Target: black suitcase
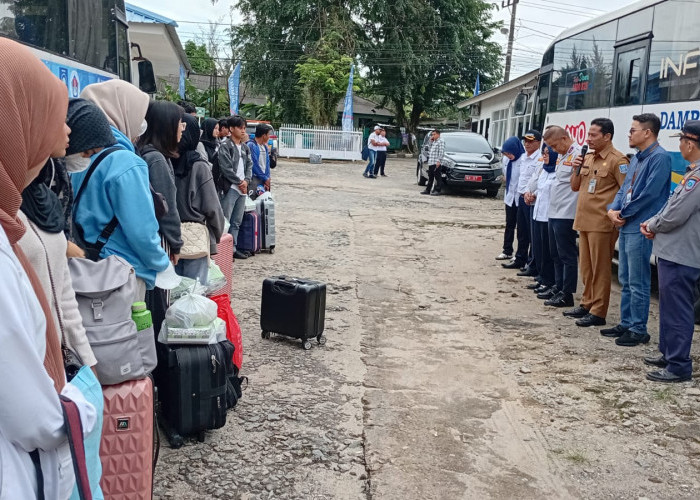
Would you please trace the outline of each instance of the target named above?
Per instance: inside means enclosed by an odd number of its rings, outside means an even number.
[[[204,441],[204,431],[222,427],[226,424],[227,396],[226,351],[221,343],[205,345],[167,345],[159,344],[159,365],[156,376],[159,392],[162,419],[166,421],[163,426],[173,447],[182,446],[182,437],[174,435],[173,431],[182,435],[197,434],[200,441]]]
[[[320,345],[325,344],[324,328],[326,295],[326,284],[315,281],[279,276],[264,279],[262,290],[261,312],[260,323],[263,338],[269,338],[271,333],[302,339],[302,347],[307,350],[311,348],[310,339],[315,337]]]

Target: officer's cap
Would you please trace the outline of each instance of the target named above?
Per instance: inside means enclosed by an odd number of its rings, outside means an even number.
[[[689,120],[684,123],[680,133],[674,134],[669,137],[679,137],[688,139],[696,142],[700,142],[700,120]]]
[[[542,140],[542,136],[540,132],[535,129],[531,129],[526,132],[522,138],[522,139],[526,140],[535,141],[540,141]]]

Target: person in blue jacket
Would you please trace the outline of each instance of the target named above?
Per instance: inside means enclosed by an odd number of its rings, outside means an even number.
[[[253,163],[251,189],[256,191],[258,186],[262,185],[266,191],[270,191],[270,168],[269,153],[267,146],[272,128],[269,124],[261,123],[256,126],[255,135],[254,139],[251,139],[247,144],[250,150]]]
[[[150,100],[149,96],[131,84],[120,80],[111,80],[106,82],[89,85],[83,90],[81,97],[93,102],[105,115],[118,148],[106,156],[95,170],[78,204],[74,208],[74,221],[82,226],[85,242],[94,243],[107,224],[116,217],[118,225],[100,252],[101,259],[113,254],[122,257],[134,267],[139,287],[136,299],[143,301],[146,289],[154,289],[156,274],[166,270],[170,263],[168,256],[161,246],[158,222],[155,215],[154,202],[150,189],[148,167],[144,160],[137,155],[133,143],[146,129],[145,117]],[[88,172],[84,171],[72,174],[73,189],[76,194]],[[91,164],[103,151],[104,147],[97,147],[81,153],[83,157],[89,156]],[[72,131],[90,135],[96,128],[86,119],[83,131]]]

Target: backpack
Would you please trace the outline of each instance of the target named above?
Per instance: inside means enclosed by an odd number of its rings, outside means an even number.
[[[113,255],[97,262],[80,258],[70,258],[68,264],[72,283],[86,335],[97,361],[96,370],[101,385],[113,385],[129,380],[145,378],[156,366],[157,360],[155,346],[155,339],[152,326],[139,332],[131,316],[131,307],[134,300],[137,284],[133,267],[121,257]]]

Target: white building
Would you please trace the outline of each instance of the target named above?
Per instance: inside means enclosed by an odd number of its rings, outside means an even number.
[[[521,136],[533,125],[533,106],[537,84],[539,68],[506,83],[457,104],[457,108],[466,111],[471,119],[471,130],[484,136],[493,146],[500,147],[504,140],[511,136]],[[520,109],[516,111],[515,101],[520,94],[528,97],[519,97]]]

